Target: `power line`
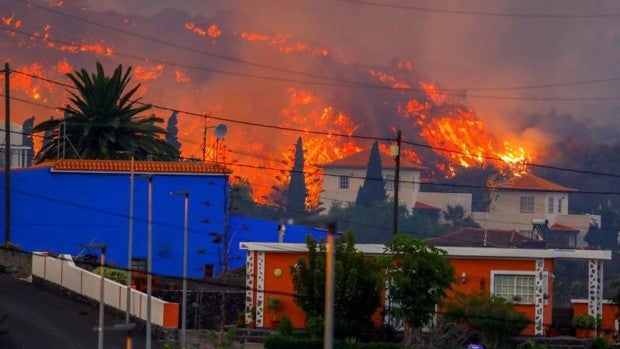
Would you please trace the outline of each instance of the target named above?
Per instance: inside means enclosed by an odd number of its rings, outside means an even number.
[[[456,15],[468,16],[487,17],[521,18],[548,19],[594,19],[615,18],[620,17],[620,13],[605,13],[583,14],[547,14],[525,13],[492,12],[484,11],[451,10],[408,5],[392,4],[377,2],[362,0],[337,0],[337,1],[355,4],[375,7],[388,8],[407,11]]]
[[[393,141],[392,138],[336,133],[280,126],[268,124],[238,120],[217,116],[212,114],[198,113],[185,110],[137,101],[132,101],[137,104],[142,105],[148,105],[156,109],[181,113],[202,118],[207,117],[211,119],[250,126],[286,131],[327,136],[333,136],[357,139],[377,141]],[[524,162],[525,165],[529,166],[580,173],[603,176],[620,177],[620,174],[601,173],[592,171],[585,171],[535,163]],[[414,146],[430,149],[436,151],[444,152],[466,156],[468,159],[472,155],[459,150],[443,148],[421,143],[402,140],[402,143]],[[495,156],[483,155],[477,157],[489,160],[503,162],[501,158]],[[75,88],[75,87],[50,79],[46,79],[47,82]],[[28,74],[34,78],[40,78],[39,76]],[[58,107],[53,109],[62,110],[66,109]],[[22,72],[11,70],[17,73],[22,73]]]

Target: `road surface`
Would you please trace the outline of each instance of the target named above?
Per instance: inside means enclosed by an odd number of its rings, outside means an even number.
[[[92,330],[98,325],[98,306],[77,301],[60,293],[36,286],[27,281],[11,277],[5,274],[0,274],[0,314],[8,314],[9,318],[0,325],[2,329],[10,331],[0,336],[0,348],[5,349],[96,349],[98,342],[97,332]],[[118,332],[104,332],[104,348],[125,348],[125,334]],[[144,330],[142,328],[135,334],[133,349],[140,349],[145,348]],[[113,318],[105,317],[105,327],[124,322],[124,317],[120,318],[117,316]],[[152,349],[162,348],[164,343],[153,338]]]

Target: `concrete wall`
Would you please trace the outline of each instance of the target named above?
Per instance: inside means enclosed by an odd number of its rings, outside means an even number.
[[[32,253],[32,275],[59,285],[79,294],[97,301],[100,299],[100,276],[75,266],[70,255],[62,255],[57,258],[51,257],[44,253]],[[170,303],[151,296],[151,320],[153,324],[166,328],[178,328],[179,310],[179,303]],[[104,300],[106,305],[113,307],[122,311],[126,311],[126,304],[127,286],[118,283],[108,279],[104,279]],[[130,314],[136,317],[146,321],[147,297],[145,293],[131,289],[131,305]]]

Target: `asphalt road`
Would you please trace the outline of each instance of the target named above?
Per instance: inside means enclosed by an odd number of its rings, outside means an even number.
[[[92,330],[98,325],[98,306],[80,302],[45,288],[37,287],[26,281],[14,278],[4,274],[0,274],[0,314],[8,314],[9,318],[0,325],[2,329],[9,330],[6,334],[0,335],[0,349],[65,349],[69,348],[84,349],[97,348],[98,342],[97,332]],[[125,348],[125,334],[121,332],[104,332],[104,348]],[[145,348],[144,330],[139,331],[134,335],[133,348],[138,349]],[[116,323],[124,322],[124,318],[106,318],[104,322],[106,328]],[[164,343],[154,338],[152,348],[162,348]]]

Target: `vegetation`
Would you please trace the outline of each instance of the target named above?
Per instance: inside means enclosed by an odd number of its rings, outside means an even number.
[[[480,225],[474,221],[471,215],[467,216],[466,211],[461,205],[452,206],[448,204],[446,210],[442,212],[443,218],[446,223],[442,225],[443,232],[450,232],[458,230],[464,228],[469,227],[480,228]]]
[[[335,313],[334,328],[336,336],[341,338],[352,336],[371,327],[371,318],[381,303],[381,295],[383,275],[383,268],[378,260],[366,258],[363,253],[356,250],[354,237],[352,233],[347,233],[336,239],[334,248],[336,277],[334,291]],[[325,257],[326,245],[325,241],[316,242],[310,235],[307,239],[308,254],[304,257],[300,257],[296,266],[291,267],[291,272],[295,293],[293,297],[298,306],[304,311],[310,325],[310,321],[315,318],[322,318],[324,313],[325,295]]]
[[[166,134],[165,138],[167,143],[169,143],[172,147],[178,151],[180,151],[181,144],[178,140],[178,126],[177,128],[178,120],[178,114],[175,110],[168,119],[166,129]]]
[[[362,187],[359,189],[356,200],[356,205],[371,205],[378,202],[384,202],[387,198],[382,172],[382,166],[378,146],[378,142],[374,142],[370,152],[370,155],[367,168],[367,172]]]
[[[288,185],[288,192],[285,209],[290,215],[295,216],[306,214],[306,203],[307,193],[304,170],[304,156],[301,136],[299,137],[296,144],[295,151],[294,165],[290,175],[290,181]]]
[[[594,329],[597,324],[596,318],[592,316],[584,313],[573,317],[572,322],[573,327],[578,328],[590,329]]]
[[[501,297],[482,292],[477,294],[468,294],[457,292],[452,300],[447,304],[444,316],[442,321],[453,322],[461,324],[466,330],[479,337],[485,348],[500,348],[510,344],[513,338],[524,330],[531,322],[527,316],[517,311],[514,304]]]
[[[104,267],[104,276],[105,278],[119,283],[123,285],[127,285],[127,273],[126,271],[108,267]],[[102,267],[98,267],[92,271],[100,276],[100,268]]]
[[[389,300],[391,305],[387,313],[401,320],[410,328],[417,328],[427,324],[435,313],[435,306],[439,303],[454,280],[454,269],[451,263],[444,257],[445,251],[429,246],[423,241],[407,235],[398,234],[386,246],[386,254],[391,256],[391,262],[388,267],[388,287]]]
[[[33,133],[44,132],[47,137],[35,158],[36,163],[51,159],[56,159],[59,154],[64,158],[103,159],[128,158],[127,154],[119,154],[119,151],[134,151],[135,156],[141,160],[151,155],[154,160],[178,160],[179,151],[164,140],[165,129],[156,125],[164,121],[154,115],[146,117],[139,116],[150,109],[150,105],[139,104],[139,98],[135,97],[140,85],[140,83],[127,91],[130,80],[131,66],[124,73],[122,65],[118,66],[110,77],[106,75],[101,64],[97,62],[96,73],[91,74],[84,69],[66,75],[73,83],[76,90],[69,90],[71,104],[67,105],[64,118],[44,121],[34,126]]]
[[[371,206],[363,205],[341,205],[337,204],[331,207],[328,214],[338,220],[340,230],[355,232],[356,240],[361,243],[385,243],[392,238],[393,200],[384,200],[386,201],[376,203]],[[440,234],[440,227],[436,220],[424,214],[416,212],[412,213],[408,211],[404,205],[399,205],[398,232],[422,238]]]

